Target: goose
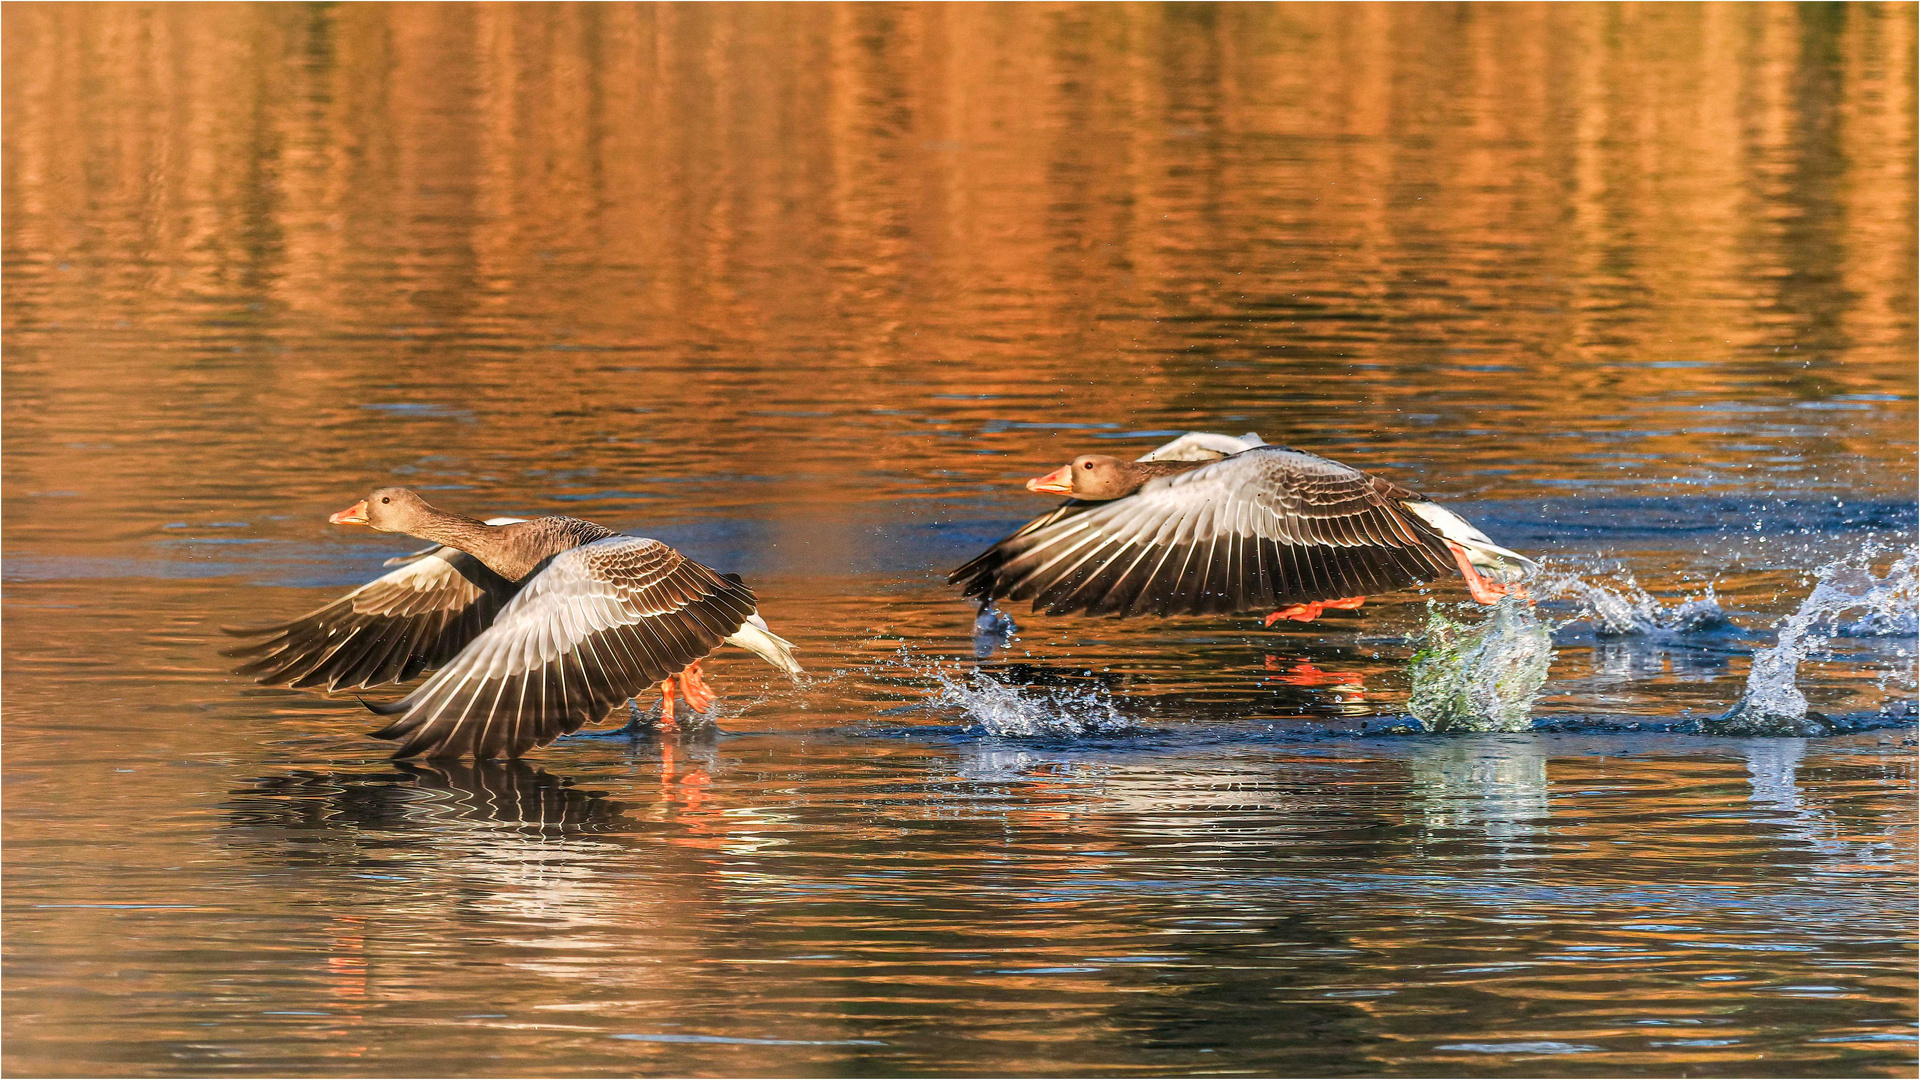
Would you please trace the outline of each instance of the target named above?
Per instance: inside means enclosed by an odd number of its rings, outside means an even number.
[[[701,662],[724,643],[744,648],[796,680],[802,672],[790,643],[774,634],[757,612],[756,596],[738,575],[720,573],[659,542],[570,517],[475,519],[437,509],[410,489],[388,486],[328,518],[332,524],[365,526],[433,541],[433,546],[389,562],[400,567],[305,615],[271,626],[222,629],[255,640],[225,653],[247,660],[235,671],[268,685],[358,690],[411,679],[430,667],[438,670],[400,701],[366,707],[397,718],[373,736],[401,742],[394,758],[514,758],[605,717],[612,708],[656,686],[662,695],[661,725],[673,726],[676,689],[696,711],[708,710],[717,698],[702,677]]]
[[[1228,436],[1192,432],[1131,462],[1092,453],[1026,483],[1029,491],[1069,497],[949,574],[948,580],[986,607],[1001,599],[1032,602],[1033,611],[1050,614],[1169,615],[1271,610],[1263,622],[1312,621],[1329,609],[1357,610],[1369,596],[1459,573],[1475,601],[1491,605],[1510,592],[1525,596],[1520,580],[1538,569],[1536,562],[1499,545],[1465,520],[1406,487],[1309,452],[1267,444],[1256,435]]]

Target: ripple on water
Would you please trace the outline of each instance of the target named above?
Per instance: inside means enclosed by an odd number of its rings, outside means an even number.
[[[1870,536],[1913,536],[1914,287],[1894,261],[1912,247],[1914,5],[1842,6],[919,6],[269,5],[4,5],[5,844],[5,1071],[11,1074],[378,1075],[1717,1074],[1912,1073],[1914,849],[1911,733],[1760,739],[1619,730],[1725,711],[1822,566]],[[522,764],[391,765],[357,703],[247,686],[225,673],[214,627],[307,611],[415,544],[325,527],[326,515],[378,483],[408,483],[472,513],[564,512],[660,538],[747,580],[815,677],[797,687],[723,655],[712,676],[737,712],[678,734],[557,742]],[[1527,732],[1373,737],[1406,706],[1427,601],[1459,602],[1457,583],[1369,598],[1364,611],[1269,630],[1257,618],[983,621],[937,577],[1044,507],[1019,482],[1082,451],[1137,452],[1193,428],[1259,432],[1431,492],[1507,546],[1565,562],[1611,593],[1542,597],[1556,655]],[[1911,618],[1845,612],[1790,678],[1816,711],[1865,710],[1910,686]]]

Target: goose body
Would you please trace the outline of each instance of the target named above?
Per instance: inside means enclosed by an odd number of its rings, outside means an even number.
[[[395,757],[515,757],[602,718],[616,706],[656,686],[664,692],[663,721],[671,721],[675,685],[699,709],[712,701],[698,664],[725,643],[744,647],[793,677],[801,673],[789,643],[773,634],[757,613],[755,595],[737,575],[721,574],[660,542],[569,517],[476,520],[437,510],[407,489],[389,488],[331,517],[336,524],[361,524],[434,541],[436,546],[405,558],[399,568],[298,619],[280,625],[228,631],[259,639],[228,652],[248,660],[237,671],[268,685],[365,689],[410,678],[429,668],[439,669],[398,703],[368,707],[396,718],[375,736],[400,741]]]
[[[1157,615],[1221,613],[1276,609],[1268,621],[1315,618],[1326,607],[1356,607],[1369,594],[1391,591],[1459,572],[1480,601],[1491,602],[1536,564],[1493,542],[1463,519],[1406,487],[1311,453],[1262,443],[1257,436],[1231,437],[1194,433],[1131,462],[1090,454],[1027,484],[1030,490],[1071,496],[1070,500],[1028,523],[949,575],[949,580],[986,605],[1001,600],[1030,601],[1034,610],[1054,614]]]

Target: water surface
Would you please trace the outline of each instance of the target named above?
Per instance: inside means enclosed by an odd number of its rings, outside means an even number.
[[[996,1074],[1835,1075],[1911,1073],[1916,1021],[1912,605],[1824,630],[1796,679],[1812,706],[1852,733],[1822,739],[1730,738],[1696,733],[1740,698],[1753,660],[1836,560],[1882,573],[1916,538],[1915,8],[1903,7],[207,7],[7,7],[4,86],[5,1068],[22,1074]],[[793,688],[739,656],[714,663],[723,715],[677,737],[563,742],[516,764],[392,765],[353,701],[253,687],[226,674],[215,627],[301,612],[371,576],[408,541],[326,526],[326,514],[389,482],[476,514],[570,513],[662,539],[749,579],[814,676]],[[1014,615],[1012,642],[983,641],[941,573],[1046,505],[1018,483],[1088,449],[1135,454],[1188,429],[1261,433],[1407,482],[1548,564],[1540,601],[1557,649],[1531,732],[1434,737],[1406,726],[1407,662],[1431,604],[1471,618],[1457,583],[1372,600],[1360,613],[1267,631],[1252,617],[1124,622]]]

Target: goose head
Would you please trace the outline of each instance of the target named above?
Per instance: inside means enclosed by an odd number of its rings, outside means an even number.
[[[441,516],[440,512],[411,490],[403,487],[388,487],[374,490],[367,498],[329,516],[329,523],[364,525],[379,531],[412,534],[428,519]]]
[[[1039,493],[1065,495],[1084,501],[1107,501],[1123,497],[1134,492],[1153,476],[1129,463],[1106,455],[1081,455],[1066,465],[1048,474],[1029,480],[1026,485],[1028,490]]]

